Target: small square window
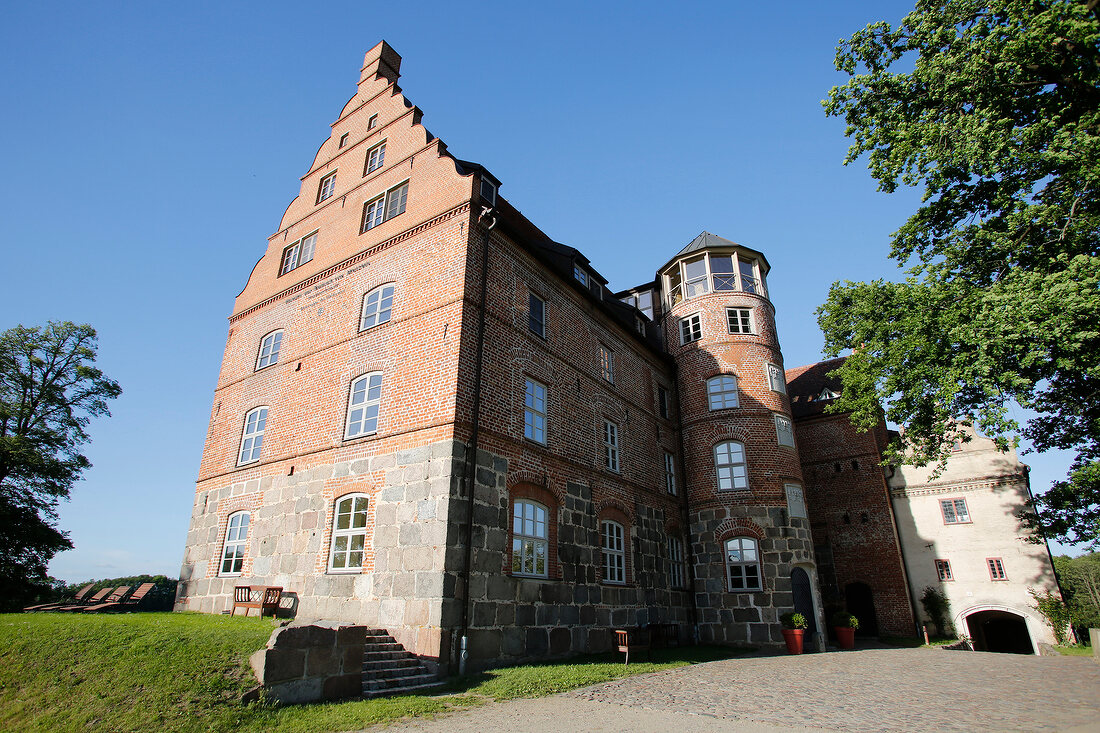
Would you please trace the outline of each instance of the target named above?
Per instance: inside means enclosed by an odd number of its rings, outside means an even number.
[[[680,319],[679,324],[681,346],[695,341],[701,339],[701,317],[699,313],[696,313]]]
[[[716,376],[707,380],[707,390],[709,411],[739,407],[739,390],[736,375],[725,374]]]
[[[487,201],[490,206],[494,206],[496,202],[496,186],[485,178],[482,178],[480,184],[480,196]]]
[[[545,323],[545,303],[541,298],[531,292],[529,295],[529,330],[542,338],[546,338]]]
[[[381,168],[384,164],[384,160],[386,149],[386,145],[384,142],[371,148],[367,154],[364,175],[368,174]]]
[[[953,499],[941,500],[940,502],[945,524],[949,524],[970,523],[971,521],[965,499]]]
[[[331,197],[334,192],[337,173],[334,171],[321,179],[319,184],[317,204]]]
[[[774,418],[776,429],[778,445],[795,448],[795,442],[792,421],[787,416],[775,414]]]
[[[340,138],[338,148],[342,148],[346,146],[348,142],[350,133],[344,133]]]
[[[937,559],[935,562],[938,579],[944,582],[952,581],[954,580],[949,561],[944,559]]]
[[[373,129],[377,126],[378,122],[378,114],[374,114],[369,117],[367,125],[367,129],[369,130]]]
[[[991,580],[996,581],[1002,581],[1007,580],[1006,572],[1001,558],[987,558],[987,564],[990,574]]]
[[[602,378],[610,383],[614,383],[614,355],[611,350],[604,346],[599,346],[600,369]]]
[[[579,265],[574,265],[574,278],[587,287],[588,284],[588,276],[585,270],[583,270]]]
[[[752,309],[734,308],[727,308],[726,311],[729,332],[733,334],[749,334],[753,333],[752,322]]]
[[[605,464],[608,469],[615,472],[619,472],[620,468],[619,451],[619,429],[618,425],[610,421],[604,420],[604,433],[603,438],[605,457]]]

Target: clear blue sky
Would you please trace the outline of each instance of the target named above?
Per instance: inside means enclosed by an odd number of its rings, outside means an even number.
[[[704,229],[764,251],[773,266],[770,283],[787,367],[818,361],[822,342],[813,314],[833,280],[898,276],[887,256],[888,238],[917,203],[916,193],[880,194],[862,165],[841,167],[847,144],[840,121],[825,119],[819,102],[842,77],[831,68],[835,43],[875,19],[898,20],[912,3],[880,0],[842,3],[370,3],[356,2],[20,3],[7,6],[0,29],[0,67],[6,111],[0,118],[3,299],[0,328],[63,319],[92,323],[100,332],[100,366],[124,387],[110,417],[93,423],[87,454],[94,465],[60,511],[77,549],[55,557],[50,573],[69,581],[141,573],[178,574],[211,402],[232,304],[343,104],[354,92],[364,52],[384,38],[403,56],[401,88],[425,112],[424,123],[458,157],[481,162],[503,182],[501,193],[553,238],[583,250],[615,289],[647,281],[670,256]],[[1064,474],[1067,455],[1029,456],[1039,491]]]

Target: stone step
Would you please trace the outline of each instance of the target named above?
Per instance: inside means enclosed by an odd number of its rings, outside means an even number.
[[[405,658],[378,660],[372,660],[364,661],[362,668],[364,673],[379,669],[413,667],[413,668],[421,666],[420,661],[411,655]]]
[[[394,678],[370,680],[364,680],[363,685],[364,693],[369,692],[390,691],[411,686],[417,686],[435,683],[439,683],[439,680],[433,675],[426,672],[399,678]]]
[[[393,660],[415,659],[416,658],[407,651],[402,650],[398,651],[364,651],[364,662],[375,662]]]
[[[440,681],[435,681],[421,684],[416,684],[395,688],[375,690],[370,690],[364,689],[363,697],[370,699],[375,698],[417,692],[422,692],[430,689],[442,687],[446,682]]]
[[[364,670],[361,678],[365,681],[382,681],[392,679],[401,679],[412,676],[426,674],[427,670],[421,664],[416,666],[380,669],[369,671]]]
[[[364,651],[367,652],[392,651],[404,651],[404,647],[400,644],[396,642],[367,642],[364,646]]]

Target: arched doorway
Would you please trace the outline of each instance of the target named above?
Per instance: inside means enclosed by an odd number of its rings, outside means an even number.
[[[791,572],[791,579],[795,612],[800,613],[806,617],[807,622],[806,637],[812,637],[817,631],[817,616],[814,606],[811,582],[807,571],[800,567],[794,567]]]
[[[1005,610],[985,610],[970,614],[965,618],[969,635],[972,639],[976,650],[980,651],[1025,654],[1033,654],[1034,650],[1025,619],[1019,615]]]
[[[861,582],[849,583],[845,588],[845,600],[847,611],[859,619],[860,625],[857,631],[858,636],[878,637],[877,621],[874,608],[873,593],[870,586]]]

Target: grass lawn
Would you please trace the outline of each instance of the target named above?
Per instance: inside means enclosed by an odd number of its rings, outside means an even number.
[[[1092,656],[1093,652],[1092,647],[1083,645],[1060,645],[1055,647],[1060,654],[1068,656]]]
[[[0,730],[39,731],[103,730],[134,731],[345,731],[411,716],[426,716],[496,700],[546,695],[617,678],[729,657],[735,650],[705,647],[654,651],[654,661],[625,666],[607,656],[547,664],[506,668],[451,682],[445,694],[411,695],[386,699],[284,707],[263,704],[241,705],[240,696],[256,684],[246,658],[265,644],[274,626],[272,620],[195,614],[141,613],[112,615],[0,614]]]

